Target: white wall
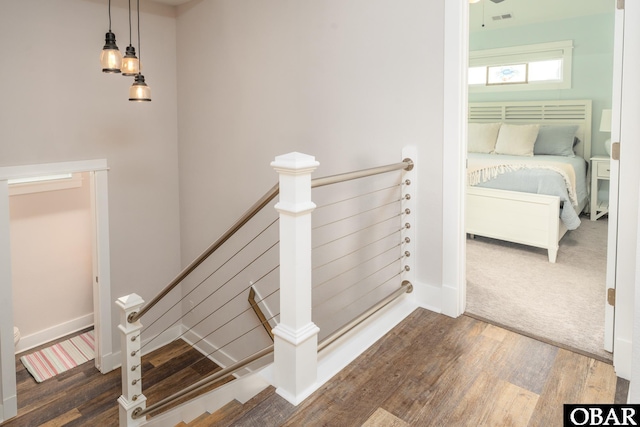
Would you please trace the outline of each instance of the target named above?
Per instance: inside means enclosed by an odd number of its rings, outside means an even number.
[[[30,347],[42,344],[53,338],[46,331],[57,326],[61,327],[55,334],[63,335],[93,324],[92,259],[92,237],[90,193],[88,174],[83,176],[79,187],[10,196],[10,223],[14,325],[19,327],[22,338],[16,351],[23,349],[22,343],[28,342]]]
[[[135,292],[148,299],[179,271],[179,239],[176,62],[175,9],[150,2],[141,2],[142,56],[145,76],[152,89],[152,103],[132,103],[127,100],[131,78],[101,73],[99,58],[108,26],[107,2],[99,0],[25,0],[0,3],[0,37],[11,44],[11,56],[0,69],[0,92],[3,98],[0,109],[0,166],[20,165],[106,158],[109,168],[109,201],[112,298]],[[128,1],[112,1],[113,30],[122,51],[128,43]],[[112,313],[114,351],[119,349],[116,310]]]
[[[422,215],[418,218],[421,234],[418,251],[419,281],[439,287],[442,279],[441,226],[442,174],[443,68],[443,2],[426,2],[422,0],[332,0],[319,2],[275,0],[217,0],[204,2],[192,2],[178,8],[178,59],[181,225],[182,262],[187,263],[225,230],[232,222],[278,180],[269,164],[276,155],[297,151],[313,155],[321,163],[314,176],[321,176],[399,161],[402,146],[414,144],[418,147],[423,192],[418,196]]]

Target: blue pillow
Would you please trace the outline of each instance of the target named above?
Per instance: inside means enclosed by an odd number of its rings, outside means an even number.
[[[548,126],[540,126],[538,135],[534,145],[534,155],[551,155],[575,157],[573,149],[575,134],[579,125],[552,125]]]

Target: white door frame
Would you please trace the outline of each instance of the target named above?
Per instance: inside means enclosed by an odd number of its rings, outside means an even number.
[[[610,176],[608,230],[606,287],[616,289],[616,272],[618,241],[619,183],[619,161],[610,160]],[[611,142],[620,141],[620,117],[622,97],[622,84],[624,25],[624,11],[616,10],[614,34],[614,55],[613,74]],[[605,324],[604,328],[605,336],[604,349],[613,353],[614,345],[614,325],[615,311],[614,307],[605,302]]]
[[[445,1],[444,80],[443,88],[444,94],[443,112],[444,116],[443,143],[443,163],[444,167],[443,182],[443,249],[443,288],[441,309],[443,314],[456,317],[464,313],[466,306],[466,282],[465,211],[467,116],[466,106],[468,102],[467,75],[469,30],[468,25],[468,0]]]
[[[619,172],[619,188],[617,230],[617,250],[615,275],[616,297],[614,336],[614,365],[617,375],[630,380],[633,372],[638,373],[638,361],[633,359],[633,346],[637,347],[640,343],[633,343],[634,331],[634,317],[640,318],[640,306],[635,306],[638,296],[638,254],[638,232],[640,228],[638,221],[638,210],[640,203],[640,170],[637,165],[637,161],[640,156],[640,145],[638,141],[640,133],[640,125],[638,118],[640,111],[640,86],[637,77],[640,66],[640,48],[636,42],[640,34],[640,3],[627,0],[624,10],[616,10],[616,24],[624,22],[624,27],[621,31],[624,37],[624,44],[621,35],[616,41],[624,46],[618,46],[624,59],[621,66],[621,94],[615,100],[619,100],[619,104],[614,104],[612,114],[612,142],[620,141],[620,162],[612,161],[612,167],[618,162]],[[637,382],[629,387],[636,390],[635,398],[638,399]]]
[[[468,0],[445,1],[444,76],[444,111],[443,163],[444,167],[443,186],[445,190],[443,196],[443,286],[441,309],[443,313],[455,317],[464,313],[466,301],[465,245],[464,239],[465,187],[464,160],[466,156],[466,104],[466,73],[468,61]],[[620,251],[608,261],[607,287],[617,287],[614,338],[615,345],[614,364],[617,375],[628,379],[631,371],[631,333],[634,311],[632,293],[635,280],[635,259],[636,227],[631,220],[621,224],[609,234],[609,246],[617,247],[623,246],[625,259],[620,259]],[[620,108],[622,97],[620,83],[621,76],[614,76],[612,142],[616,135],[615,124],[619,123],[621,132],[633,123],[625,123],[625,117],[636,124],[638,109],[635,104],[621,113]],[[630,215],[638,215],[638,169],[634,167],[625,183],[634,195],[621,190]],[[619,10],[616,14],[616,51],[621,48],[622,39],[620,35],[623,15]],[[633,147],[628,147],[626,152],[633,160],[639,157],[640,145],[634,142]],[[640,24],[638,16],[630,17],[628,9],[625,15],[627,31],[631,17],[634,25]],[[618,73],[622,71],[619,63],[613,70]],[[620,242],[620,236],[626,233],[625,242]],[[615,213],[610,211],[610,224]],[[606,327],[613,327],[608,320]],[[632,5],[634,13],[638,5]],[[619,274],[625,274],[623,282]],[[629,93],[628,99],[636,94]],[[629,135],[635,134],[629,130]],[[621,227],[627,231],[621,232]],[[613,242],[618,241],[617,246]]]
[[[0,422],[17,415],[17,400],[13,330],[12,286],[8,180],[11,179],[65,173],[90,172],[92,187],[92,209],[95,215],[95,248],[94,271],[99,279],[98,294],[93,297],[99,303],[94,305],[94,323],[99,326],[96,330],[96,367],[103,373],[111,369],[102,362],[112,354],[111,325],[111,300],[108,201],[107,173],[108,169],[106,159],[5,167],[0,167],[0,304],[2,304],[0,311]]]

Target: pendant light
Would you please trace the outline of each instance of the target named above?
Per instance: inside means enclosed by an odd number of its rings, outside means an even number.
[[[144,76],[138,71],[135,77],[134,82],[129,91],[129,101],[147,102],[151,101],[151,89],[145,82]],[[138,26],[138,42],[139,60],[141,63],[141,54],[140,31],[140,7],[139,9],[140,0],[137,0]]]
[[[109,0],[108,6],[109,22],[109,30],[105,36],[105,44],[101,53],[100,60],[102,67],[102,71],[106,73],[120,73],[122,64],[122,56],[116,44],[116,39],[115,35],[111,30],[111,1]]]
[[[123,59],[121,70],[123,76],[132,76],[136,75],[139,71],[139,61],[136,56],[135,49],[132,44],[131,40],[132,40],[131,10],[131,0],[129,0],[129,21],[130,39],[130,43],[126,50],[125,55]]]

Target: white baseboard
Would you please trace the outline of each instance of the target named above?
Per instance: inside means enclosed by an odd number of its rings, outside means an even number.
[[[613,366],[617,376],[627,380],[631,380],[632,360],[632,342],[629,340],[616,338],[614,344]]]
[[[14,417],[17,415],[17,398],[16,394],[6,398],[2,401],[0,401],[0,423],[4,422],[4,421]]]
[[[93,326],[94,318],[93,312],[89,314],[73,319],[26,336],[22,336],[15,349],[16,354],[42,345],[86,328]]]
[[[460,307],[459,296],[461,290],[457,288],[450,285],[443,284],[442,289],[441,309],[441,313],[451,317],[455,318],[461,315],[464,311],[464,307]]]
[[[433,312],[442,313],[442,307],[443,291],[440,286],[431,285],[421,282],[416,281],[414,284],[414,290],[409,296],[416,301],[419,306]]]
[[[120,351],[116,353],[109,353],[102,356],[102,366],[100,367],[100,371],[102,374],[106,374],[119,367],[121,363],[119,359],[120,355]]]

